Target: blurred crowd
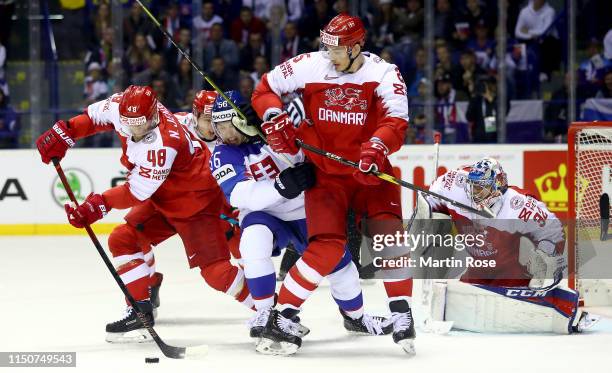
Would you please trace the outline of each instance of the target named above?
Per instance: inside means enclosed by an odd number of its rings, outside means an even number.
[[[365,49],[398,66],[408,87],[411,125],[407,138],[408,143],[424,143],[425,107],[426,91],[431,83],[435,95],[434,124],[447,143],[476,142],[497,142],[497,59],[495,34],[498,27],[498,0],[435,0],[434,35],[434,83],[427,80],[425,73],[427,55],[423,45],[425,16],[423,0],[373,0],[358,2],[358,12],[369,30]],[[194,11],[191,0],[152,0],[145,2],[165,29],[188,54],[195,56],[198,45],[202,48],[201,59],[196,61],[213,81],[224,90],[237,89],[248,98],[264,73],[277,64],[304,52],[318,50],[320,29],[337,13],[354,11],[347,0],[203,0],[199,12]],[[64,20],[54,25],[60,59],[83,59],[85,76],[83,96],[85,105],[104,98],[132,84],[152,86],[164,104],[175,111],[189,110],[196,89],[207,88],[188,62],[155,26],[135,1],[123,0],[123,49],[120,56],[113,56],[116,51],[110,2],[105,0],[58,0]],[[544,138],[548,141],[558,140],[567,130],[567,112],[568,86],[564,75],[567,32],[567,13],[562,0],[506,0],[508,38],[505,55],[507,99],[547,99]],[[581,102],[590,97],[612,98],[612,41],[611,2],[606,0],[578,1],[579,36],[578,98]],[[3,73],[7,54],[0,29],[0,131],[0,148],[9,142],[3,133],[19,129],[7,104],[9,93]],[[560,76],[560,88],[543,98],[541,86],[549,83]],[[468,101],[467,110],[459,116],[457,101]],[[465,117],[468,125],[464,128],[459,126],[460,117]],[[0,8],[4,3],[11,4],[13,0],[0,0]]]

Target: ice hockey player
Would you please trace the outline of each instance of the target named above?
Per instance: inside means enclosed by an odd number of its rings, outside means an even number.
[[[65,205],[69,223],[80,228],[102,219],[111,209],[132,209],[126,216],[127,223],[117,226],[109,237],[109,248],[114,258],[117,270],[130,292],[153,323],[153,306],[150,299],[150,287],[154,278],[154,270],[148,261],[151,245],[155,246],[175,234],[181,236],[190,268],[198,267],[205,281],[214,289],[228,294],[251,309],[253,304],[241,269],[231,264],[229,252],[219,218],[223,195],[212,175],[209,167],[210,151],[196,140],[158,100],[151,87],[131,86],[124,91],[88,106],[85,113],[66,121],[60,120],[38,138],[37,145],[44,163],[49,163],[53,158],[62,159],[75,140],[105,131],[116,131],[122,143],[121,163],[130,171],[126,183],[107,190],[100,194],[91,193],[80,206]],[[148,335],[130,305],[121,319],[106,326],[108,342],[140,341]]]
[[[214,175],[232,206],[240,210],[239,218],[242,231],[240,250],[247,283],[253,297],[257,313],[249,322],[251,338],[259,338],[275,301],[275,270],[271,257],[276,255],[291,242],[298,253],[302,253],[307,245],[307,238],[303,192],[315,184],[314,165],[305,161],[302,151],[287,157],[295,166],[291,167],[267,145],[257,137],[251,137],[239,130],[245,125],[232,125],[242,121],[223,97],[219,96],[215,102],[212,113],[213,126],[219,142],[212,153],[211,166]],[[332,295],[339,307],[344,320],[344,325],[349,331],[376,335],[391,332],[390,326],[383,329],[384,318],[371,316],[363,313],[363,299],[357,270],[349,252],[345,251],[344,255],[334,270],[328,276]],[[226,96],[249,117],[251,126],[260,122],[253,110],[245,107],[238,91],[228,91]],[[291,330],[300,337],[306,334],[307,329],[295,322]],[[289,344],[287,348],[296,350],[295,344]]]
[[[567,262],[564,254],[565,238],[562,224],[546,206],[526,191],[508,185],[507,176],[499,162],[493,158],[485,158],[468,167],[451,170],[441,176],[431,185],[430,190],[459,202],[480,208],[486,207],[495,215],[495,219],[484,219],[470,212],[459,209],[449,203],[430,196],[424,198],[420,196],[417,209],[419,218],[427,219],[432,212],[446,214],[453,222],[459,234],[481,235],[481,239],[465,249],[474,261],[494,261],[496,265],[487,267],[469,266],[459,282],[434,283],[442,289],[433,290],[435,307],[442,307],[445,321],[453,321],[455,328],[479,332],[547,332],[566,333],[579,332],[597,320],[578,309],[578,296],[577,291],[558,285]],[[523,266],[519,261],[519,251],[526,249],[529,257]],[[437,232],[443,234],[451,232]]]
[[[334,18],[320,31],[321,51],[299,55],[279,65],[263,76],[252,97],[253,107],[264,121],[262,128],[272,149],[281,153],[298,154],[296,139],[351,160],[359,160],[359,169],[355,170],[334,161],[306,151],[306,156],[315,165],[316,185],[305,192],[305,204],[309,243],[303,255],[286,277],[280,290],[277,304],[262,335],[261,345],[276,342],[298,343],[288,330],[293,316],[299,312],[302,304],[317,287],[321,280],[335,268],[343,256],[346,242],[346,217],[349,206],[381,227],[393,222],[401,230],[401,209],[399,188],[369,173],[374,170],[392,173],[392,168],[386,156],[400,149],[408,123],[408,107],[405,84],[397,67],[372,54],[362,52],[366,31],[360,18],[341,13]],[[396,278],[384,282],[394,323],[393,341],[401,345],[410,355],[414,353],[414,325],[410,307],[412,288],[412,278]],[[281,95],[301,92],[307,119],[297,130],[293,127],[287,113],[282,111]]]
[[[211,113],[212,107],[218,94],[214,91],[200,90],[195,97],[192,106],[192,112],[190,113],[184,112],[174,113],[180,123],[187,127],[191,133],[201,140],[208,144],[210,149],[214,148],[214,141],[216,140],[216,136],[212,128],[211,119]]]

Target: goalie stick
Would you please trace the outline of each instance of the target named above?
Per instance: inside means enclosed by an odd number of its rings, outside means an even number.
[[[147,319],[138,304],[128,290],[122,279],[121,279],[90,226],[86,224],[85,229],[97,250],[99,254],[102,258],[107,268],[111,273],[115,281],[119,286],[126,298],[135,310],[138,317],[162,352],[166,357],[176,359],[182,359],[188,356],[195,356],[207,353],[208,348],[207,345],[188,347],[179,347],[168,345],[162,340],[154,329],[149,323]],[[63,186],[71,201],[78,205],[78,203],[68,182],[58,159],[52,158],[53,164]]]
[[[610,199],[608,193],[603,193],[600,198],[600,223],[601,227],[600,240],[605,241],[612,238],[612,235],[608,235],[608,231],[610,220]]]

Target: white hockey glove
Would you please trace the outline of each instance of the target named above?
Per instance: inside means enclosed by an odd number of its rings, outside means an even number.
[[[563,254],[559,255],[556,255],[555,250],[555,245],[549,241],[540,241],[537,248],[528,260],[527,264],[527,268],[532,277],[529,283],[529,287],[533,289],[538,289],[550,287],[559,281],[563,275],[563,271],[567,266],[567,259]]]
[[[302,123],[306,118],[305,112],[302,100],[300,96],[295,97],[287,106],[286,110],[291,120],[296,128]]]

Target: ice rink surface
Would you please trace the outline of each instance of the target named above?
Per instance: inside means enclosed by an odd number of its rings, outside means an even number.
[[[432,335],[417,331],[416,347],[417,355],[411,359],[392,341],[391,336],[363,337],[348,335],[343,328],[340,315],[326,285],[321,286],[306,303],[301,314],[303,324],[311,328],[311,334],[304,338],[302,349],[293,357],[262,356],[256,353],[244,322],[253,314],[225,295],[208,288],[197,270],[189,270],[181,243],[175,237],[155,249],[157,270],[165,275],[160,294],[161,304],[155,329],[167,343],[177,345],[209,344],[209,353],[200,359],[190,360],[165,359],[154,343],[113,345],[105,342],[105,323],[120,319],[124,306],[121,293],[87,236],[62,237],[50,236],[0,238],[0,351],[77,351],[77,368],[54,368],[49,371],[88,372],[288,372],[292,373],[355,372],[397,373],[402,372],[496,372],[609,372],[612,366],[612,319],[605,318],[589,332],[579,335],[487,335],[453,331],[447,335]],[[367,312],[382,314],[387,312],[384,291],[381,283],[363,284]],[[145,364],[144,357],[160,357],[159,364]],[[0,368],[0,371],[22,372],[28,369]],[[415,312],[417,326],[421,320],[417,306]],[[100,241],[106,246],[106,236],[100,236]]]

